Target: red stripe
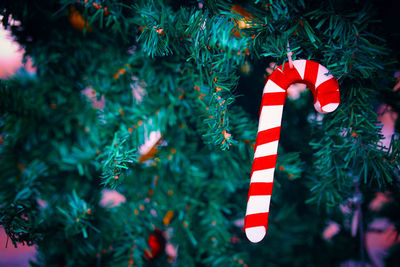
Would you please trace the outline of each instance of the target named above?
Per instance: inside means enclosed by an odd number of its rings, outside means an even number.
[[[269,212],[265,212],[267,213],[260,213],[248,215],[245,218],[245,224],[244,226],[245,230],[247,228],[261,226],[265,226],[267,230],[268,220],[268,218]]]
[[[279,140],[281,127],[279,126],[273,128],[258,132],[256,140],[256,146],[275,141]]]
[[[277,69],[272,72],[273,73],[269,76],[269,80],[271,80],[280,87],[286,91],[287,88],[289,87],[290,83],[287,79],[286,74],[281,71],[279,70],[281,69]]]
[[[277,157],[276,153],[275,155],[271,155],[262,157],[255,158],[253,162],[253,165],[252,172],[260,170],[268,169],[273,168],[275,167],[277,158]]]
[[[325,81],[318,86],[317,89],[319,93],[319,94],[323,94],[325,92],[333,92],[338,91],[339,86],[337,81],[333,78],[330,79]]]
[[[297,67],[290,68],[289,62],[288,64],[287,62],[284,66],[283,72],[285,73],[286,77],[290,84],[297,83],[301,81],[302,81],[302,79],[299,73],[296,68]]]
[[[306,63],[304,76],[304,80],[310,83],[315,87],[315,85],[317,78],[319,66],[320,64],[310,60],[307,60]]]
[[[280,105],[284,105],[286,96],[286,92],[276,92],[270,93],[266,92],[268,93],[264,93],[262,99],[262,106]]]
[[[248,197],[258,195],[271,195],[272,193],[273,183],[271,182],[267,183],[263,182],[254,182],[250,184],[250,186],[248,196]]]
[[[318,99],[322,107],[330,103],[340,103],[340,93],[338,90],[339,87],[337,81],[333,78],[331,79],[326,81],[319,85],[317,89],[318,93]]]
[[[333,103],[340,103],[340,96],[339,92],[332,92],[334,93],[329,93],[324,95],[320,97],[319,98],[321,107],[323,107],[328,104]]]

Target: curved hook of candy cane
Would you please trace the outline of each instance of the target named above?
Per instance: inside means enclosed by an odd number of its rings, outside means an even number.
[[[340,96],[338,83],[328,71],[325,67],[313,61],[307,60],[295,60],[293,63],[294,68],[290,68],[288,63],[275,69],[268,79],[264,88],[260,112],[259,124],[255,147],[254,158],[252,166],[250,186],[248,196],[247,206],[244,229],[249,240],[254,243],[260,242],[266,234],[268,222],[269,209],[272,191],[275,166],[276,165],[278,144],[280,135],[281,121],[287,88],[294,83],[305,83],[312,92],[314,97],[314,106],[317,111],[321,113],[326,113],[334,111],[338,106],[340,102]]]

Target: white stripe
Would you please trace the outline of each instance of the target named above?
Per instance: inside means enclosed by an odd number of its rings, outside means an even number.
[[[322,111],[327,113],[332,112],[339,106],[339,103],[332,103],[328,104],[322,107]]]
[[[265,85],[263,92],[263,93],[280,92],[284,92],[286,91],[274,82],[272,80],[268,80],[266,84]]]
[[[298,72],[302,79],[304,79],[305,68],[306,64],[306,60],[295,60],[293,63],[293,64]]]
[[[314,105],[315,110],[320,113],[323,113],[322,108],[321,110],[321,106],[319,100],[317,100]]]
[[[316,88],[321,84],[326,81],[333,78],[333,76],[329,74],[330,75],[325,75],[330,72],[323,66],[320,63],[319,65],[318,72],[316,81],[315,86]]]
[[[256,182],[273,182],[275,168],[269,168],[271,169],[267,169],[256,171],[254,171],[251,178],[251,183]]]
[[[256,152],[255,150],[254,158],[255,158],[277,154],[278,144],[279,140],[275,141],[260,145],[256,147]]]
[[[259,242],[263,239],[266,234],[266,228],[263,226],[256,226],[258,227],[254,227],[246,228],[245,231],[246,235],[251,242],[255,243]]]
[[[283,110],[283,105],[277,105],[275,106],[263,106],[262,108],[260,117],[259,122],[258,132],[266,130],[272,128],[277,127],[281,125],[282,114]]]
[[[248,215],[260,213],[264,213],[269,212],[270,201],[271,197],[270,195],[261,196],[250,196],[247,204],[247,208],[246,215]]]

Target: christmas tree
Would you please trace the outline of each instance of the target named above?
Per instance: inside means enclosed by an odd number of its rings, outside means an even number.
[[[32,266],[335,266],[348,261],[375,264],[385,262],[391,267],[399,263],[397,242],[400,219],[397,212],[399,203],[399,143],[396,133],[388,146],[384,146],[378,114],[380,104],[396,113],[399,107],[399,95],[391,89],[395,83],[393,54],[381,35],[381,26],[375,19],[378,4],[356,1],[350,5],[345,1],[224,1],[220,0],[162,1],[104,1],[88,0],[28,1],[15,0],[0,2],[2,22],[25,49],[25,56],[31,58],[37,70],[33,75],[22,71],[12,78],[0,81],[0,222],[13,244],[37,245],[38,254]],[[284,111],[270,212],[267,237],[257,245],[247,241],[243,228],[262,92],[267,72],[288,61],[288,48],[294,59],[312,60],[325,66],[340,84],[340,104],[336,111],[321,115],[314,110],[311,90],[306,90],[298,95],[289,89]],[[373,231],[391,234],[391,250],[378,260],[370,250]]]

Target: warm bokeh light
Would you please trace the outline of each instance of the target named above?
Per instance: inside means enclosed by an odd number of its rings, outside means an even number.
[[[0,79],[6,79],[15,74],[20,67],[24,67],[28,72],[33,73],[35,72],[35,68],[32,66],[32,62],[30,58],[27,58],[26,63],[21,62],[23,61],[24,49],[19,46],[19,44],[14,41],[11,35],[9,30],[4,29],[4,27],[0,25]],[[15,25],[18,22],[14,22]]]
[[[29,266],[28,261],[34,258],[36,248],[34,246],[18,245],[18,248],[15,248],[12,243],[7,237],[6,233],[2,227],[0,227],[0,266],[26,267]],[[7,248],[6,246],[7,243]]]

